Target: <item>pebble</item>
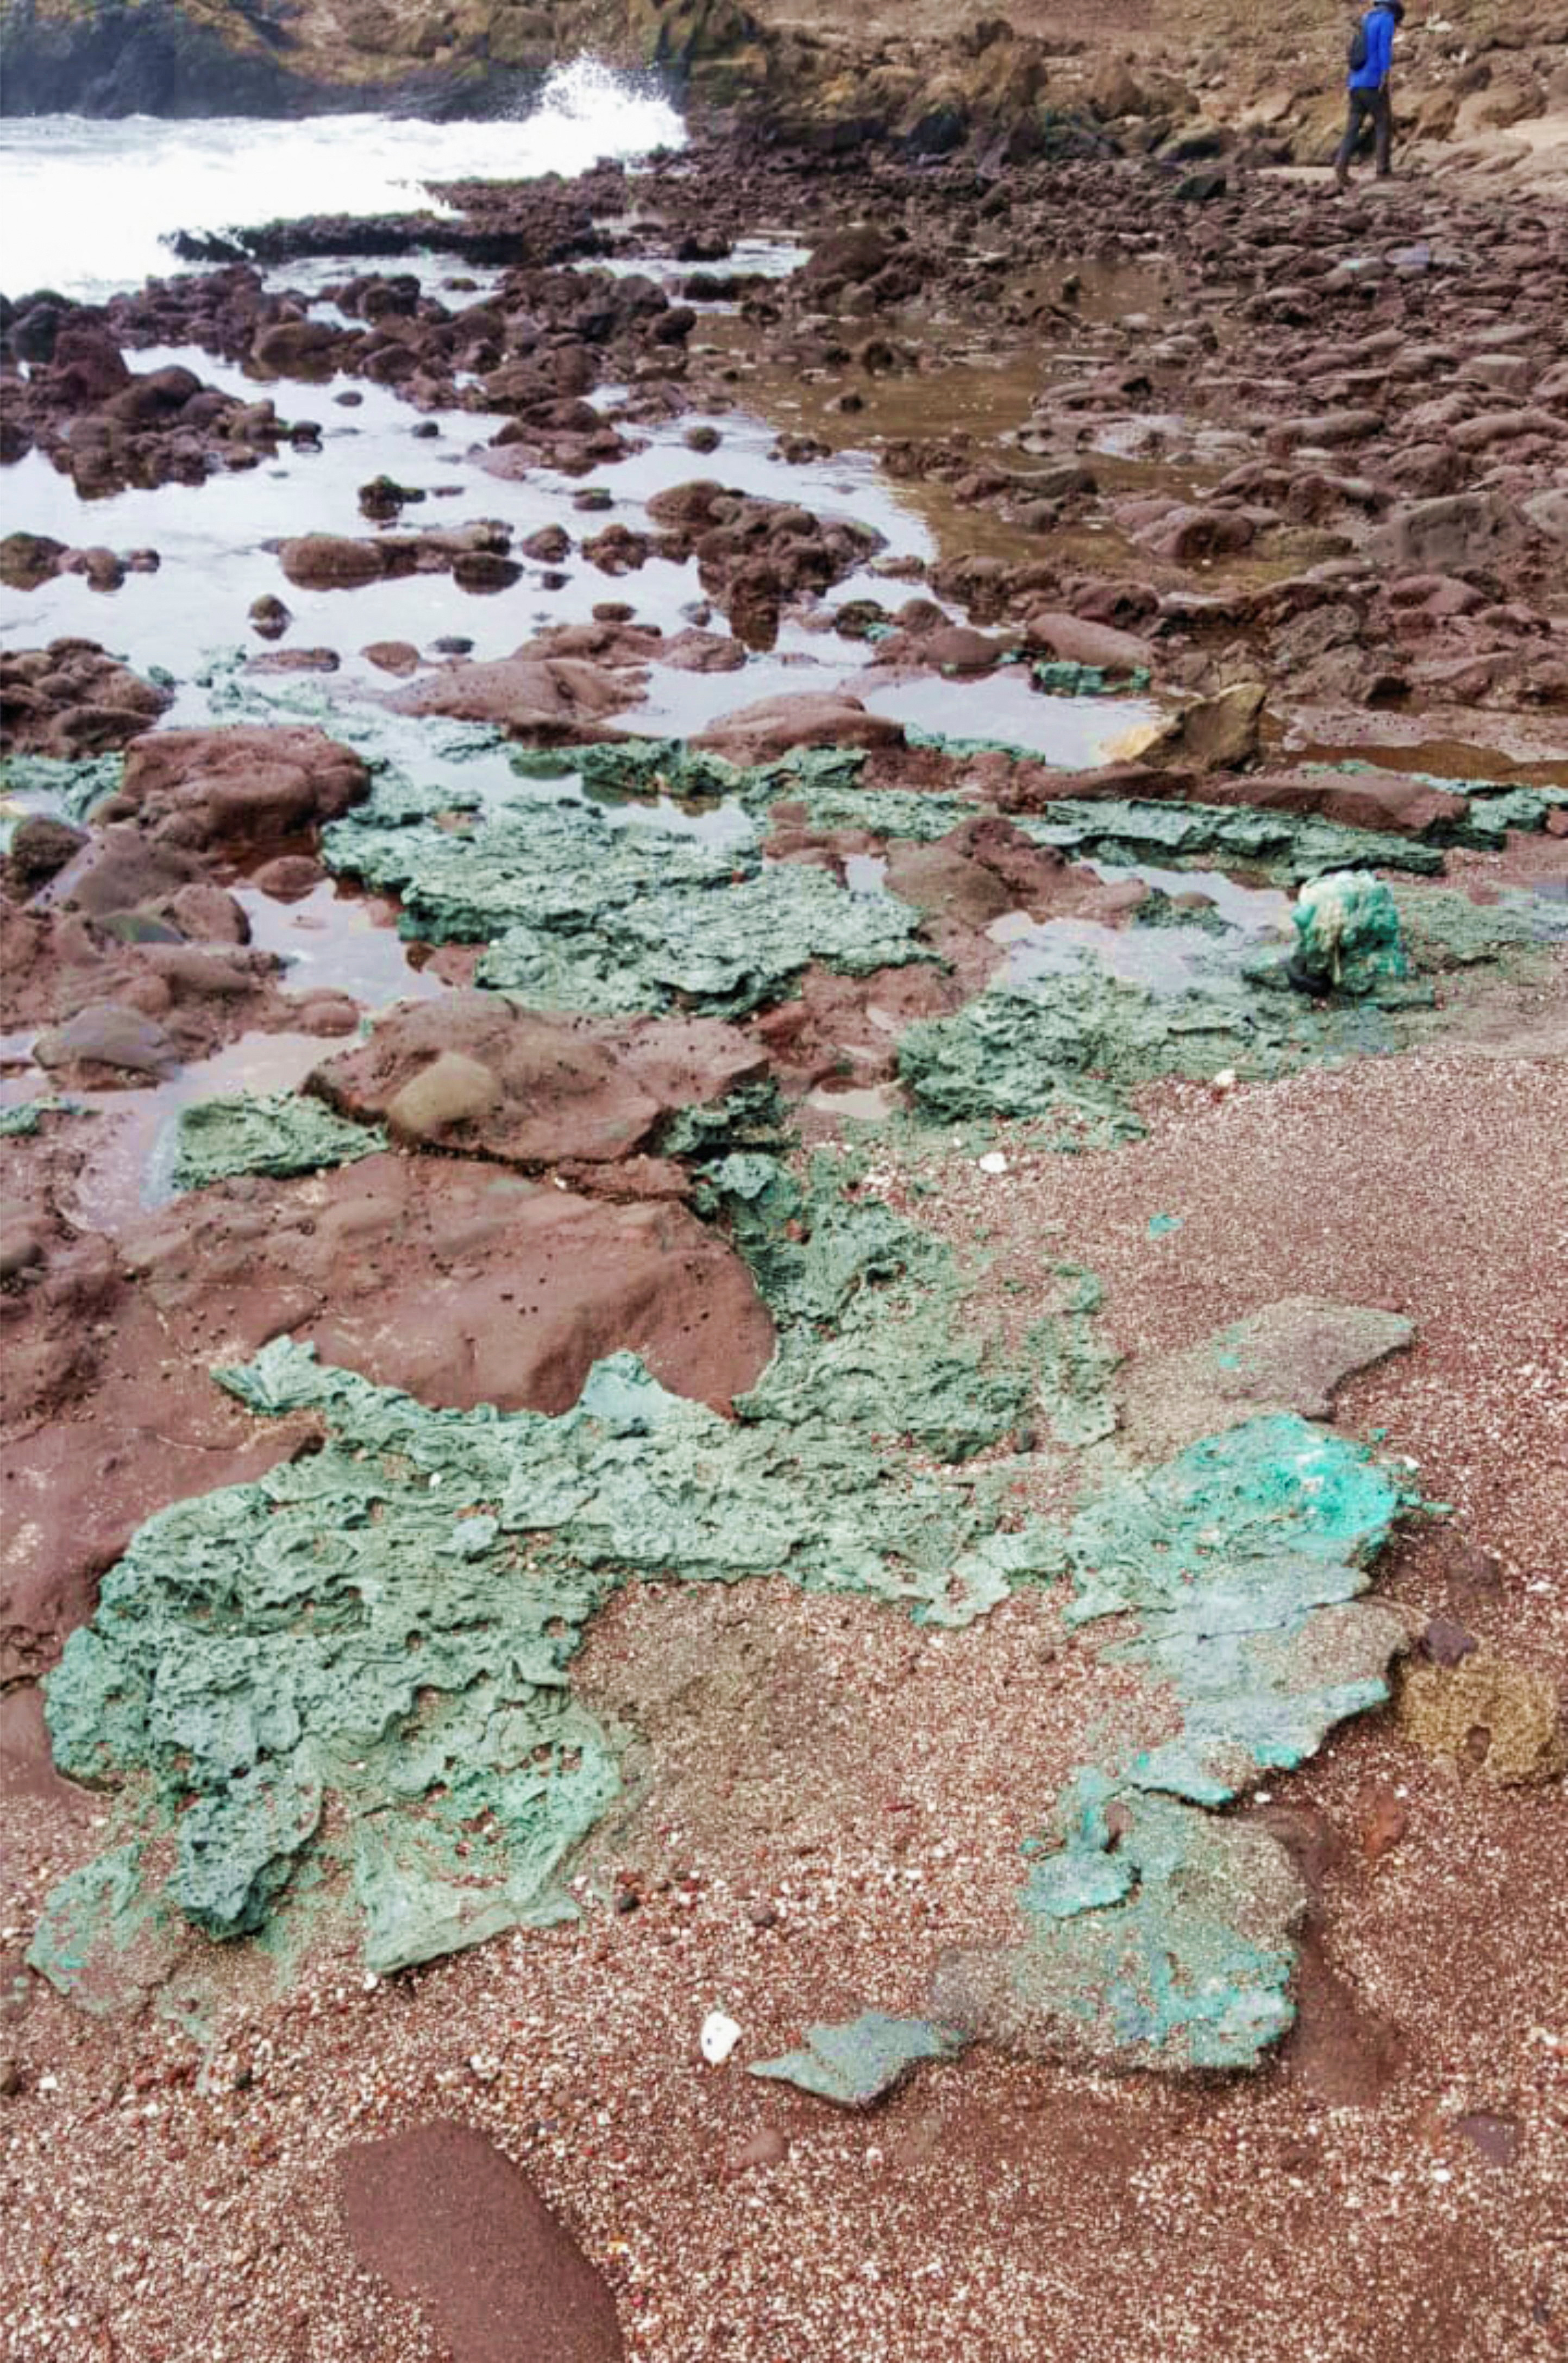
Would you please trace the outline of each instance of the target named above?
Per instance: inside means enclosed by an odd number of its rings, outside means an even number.
[[[700,2036],[700,2046],[704,2058],[710,2066],[718,2067],[728,2063],[740,2039],[741,2030],[739,2025],[725,2014],[717,2010],[709,2013],[704,2020]]]

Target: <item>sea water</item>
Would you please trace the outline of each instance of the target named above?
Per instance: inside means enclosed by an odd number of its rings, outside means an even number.
[[[217,235],[284,216],[371,216],[441,208],[429,183],[580,173],[604,159],[630,159],[684,143],[681,116],[658,88],[585,59],[554,70],[532,108],[517,120],[426,122],[370,113],[299,119],[92,120],[67,115],[0,119],[0,289],[13,296],[44,287],[82,301],[98,301],[179,267],[166,241],[178,230]]]

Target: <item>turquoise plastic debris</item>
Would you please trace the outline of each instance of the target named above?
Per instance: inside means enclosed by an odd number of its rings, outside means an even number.
[[[1382,1546],[1411,1495],[1352,1440],[1287,1413],[1250,1421],[1194,1445],[1162,1466],[1110,1486],[1082,1509],[1066,1532],[1063,1549],[1075,1583],[1066,1617],[1074,1627],[1129,1612],[1151,1610],[1165,1615],[1187,1610],[1197,1596],[1194,1588],[1240,1564],[1301,1559],[1327,1567],[1361,1569]]]
[[[1121,1788],[1110,1774],[1092,1769],[1080,1773],[1060,1803],[1053,1825],[1060,1846],[1038,1863],[1019,1898],[1028,1932],[983,1997],[976,2032],[1006,2036],[1025,2048],[1053,2050],[1099,2065],[1183,2072],[1254,2068],[1293,2022],[1294,1933],[1305,1910],[1306,1894],[1283,1847],[1257,1825],[1224,1820],[1192,1805]],[[960,1970],[943,1982],[955,1994],[965,1983]]]
[[[817,2024],[806,2028],[802,2048],[783,2058],[751,2064],[748,2071],[757,2078],[788,2082],[811,2094],[847,2108],[866,2108],[890,2091],[923,2061],[951,2061],[964,2048],[963,2033],[917,2018],[903,2018],[873,2011],[844,2024]]]
[[[1410,967],[1401,937],[1397,907],[1387,884],[1363,871],[1336,871],[1307,882],[1300,891],[1293,915],[1297,939],[1292,978],[1315,990],[1365,997],[1407,979]]]

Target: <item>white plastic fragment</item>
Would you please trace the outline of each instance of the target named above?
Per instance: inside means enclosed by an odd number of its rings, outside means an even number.
[[[1001,1175],[1007,1171],[1007,1161],[1006,1156],[998,1151],[992,1151],[982,1156],[978,1160],[979,1168],[982,1171],[991,1175]]]
[[[700,2036],[700,2046],[703,2057],[709,2065],[717,2067],[724,2065],[731,2056],[740,2039],[741,2030],[737,2023],[721,2011],[712,2011],[704,2019]]]
[[[1213,1078],[1214,1087],[1223,1091],[1228,1091],[1234,1088],[1238,1081],[1238,1074],[1235,1069],[1228,1067],[1218,1071]]]

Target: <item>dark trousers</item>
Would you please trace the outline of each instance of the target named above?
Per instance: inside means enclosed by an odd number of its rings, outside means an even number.
[[[1378,177],[1387,177],[1391,169],[1393,126],[1390,91],[1386,87],[1372,90],[1353,90],[1350,91],[1347,128],[1336,159],[1336,172],[1343,178],[1370,124],[1373,133]]]

